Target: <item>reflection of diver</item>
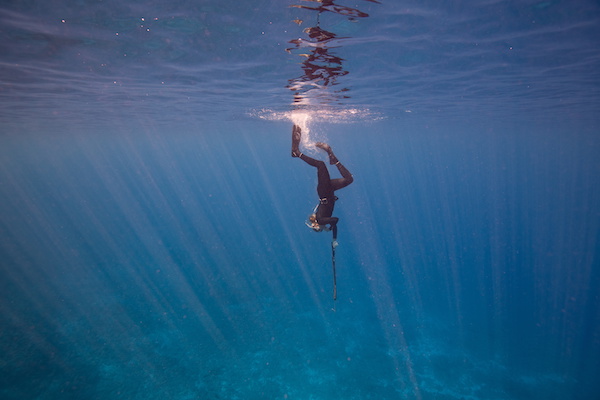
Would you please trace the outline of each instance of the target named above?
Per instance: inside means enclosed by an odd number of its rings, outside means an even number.
[[[292,5],[291,7],[306,9],[316,11],[320,13],[327,11],[346,16],[351,20],[353,20],[356,18],[362,18],[367,17],[370,15],[359,10],[344,6],[338,5],[333,2],[336,0],[306,0],[309,1],[314,1],[320,3],[319,7],[310,7],[302,5]],[[379,1],[375,0],[366,0],[375,3],[379,3]]]
[[[353,177],[349,171],[342,165],[336,157],[328,144],[317,142],[316,146],[327,152],[329,156],[330,165],[336,165],[343,178],[331,179],[326,164],[322,161],[314,159],[300,152],[299,147],[301,136],[301,128],[294,124],[292,132],[292,157],[299,157],[308,164],[317,168],[318,180],[317,192],[319,196],[320,201],[307,221],[307,225],[317,232],[325,230],[333,230],[333,245],[337,247],[337,227],[338,217],[332,217],[335,203],[338,198],[335,196],[334,192],[349,185],[353,182]],[[328,224],[331,228],[326,228]]]
[[[309,93],[316,89],[313,93],[320,97],[322,102],[336,101],[348,97],[340,93],[346,92],[350,89],[343,88],[333,92],[332,93],[323,89],[337,85],[337,79],[349,73],[343,67],[343,59],[331,53],[331,49],[336,48],[331,43],[335,40],[345,38],[338,38],[336,34],[327,31],[318,27],[305,28],[304,32],[308,34],[310,40],[300,39],[296,39],[289,41],[296,47],[285,49],[290,53],[295,49],[300,49],[309,48],[310,52],[300,55],[306,58],[301,62],[304,73],[302,76],[289,80],[289,84],[287,87],[295,92],[294,99],[294,104],[303,104],[305,103]]]

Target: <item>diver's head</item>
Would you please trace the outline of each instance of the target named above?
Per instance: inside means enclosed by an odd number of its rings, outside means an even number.
[[[320,232],[323,230],[322,226],[318,224],[315,213],[314,213],[310,215],[308,219],[305,223],[308,227],[312,229],[316,232]]]

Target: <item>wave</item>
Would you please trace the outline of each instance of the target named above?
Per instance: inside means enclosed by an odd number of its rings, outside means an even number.
[[[281,111],[265,108],[255,110],[251,110],[246,114],[253,118],[257,118],[270,121],[290,121],[299,125],[304,121],[313,122],[321,122],[338,124],[345,123],[352,123],[360,121],[376,121],[385,119],[384,115],[378,112],[365,108],[332,109],[304,110]]]

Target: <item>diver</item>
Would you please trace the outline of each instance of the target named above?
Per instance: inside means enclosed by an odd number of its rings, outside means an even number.
[[[333,231],[333,239],[332,244],[334,248],[337,246],[337,228],[338,218],[332,216],[335,204],[338,199],[335,195],[334,192],[347,186],[353,182],[353,177],[349,171],[343,166],[334,154],[330,146],[327,143],[317,142],[315,146],[327,152],[329,157],[329,161],[331,165],[336,165],[343,178],[331,179],[327,166],[324,162],[310,157],[300,152],[299,147],[301,136],[301,128],[294,124],[292,131],[292,149],[291,153],[292,157],[298,157],[308,164],[317,168],[318,181],[317,190],[319,201],[306,223],[310,228],[317,232],[328,231]]]

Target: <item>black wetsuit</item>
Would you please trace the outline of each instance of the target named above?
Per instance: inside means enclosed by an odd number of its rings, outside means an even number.
[[[325,162],[317,160],[303,154],[299,157],[308,164],[317,168],[318,180],[317,191],[320,201],[316,211],[316,222],[320,225],[324,225],[329,224],[333,232],[334,241],[337,237],[337,223],[339,219],[332,216],[335,204],[337,198],[333,192],[347,186],[353,182],[353,178],[351,174],[339,161],[335,164],[343,178],[331,179]]]

